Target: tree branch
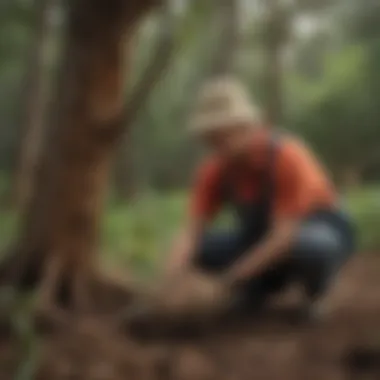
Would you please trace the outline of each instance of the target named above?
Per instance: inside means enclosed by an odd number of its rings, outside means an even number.
[[[235,0],[220,0],[215,6],[217,7],[217,11],[219,14],[221,31],[219,39],[219,45],[217,49],[211,69],[211,75],[216,76],[232,74],[234,71],[235,61],[239,43],[239,15],[238,2]]]
[[[140,109],[144,104],[154,86],[157,84],[162,74],[166,69],[172,56],[174,41],[174,35],[173,30],[174,26],[173,17],[168,1],[163,7],[161,25],[161,34],[155,51],[152,55],[150,62],[139,82],[132,91],[126,104],[124,109],[121,123],[123,128],[130,126],[135,119]]]

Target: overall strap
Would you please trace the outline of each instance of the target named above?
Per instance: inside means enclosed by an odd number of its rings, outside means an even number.
[[[261,193],[259,198],[259,202],[268,207],[268,211],[269,213],[272,209],[273,200],[275,196],[276,186],[276,163],[280,144],[281,136],[278,132],[272,132],[270,138],[268,146],[267,153],[266,163],[262,172],[260,183]]]
[[[276,169],[275,171],[278,149],[280,144],[281,136],[278,132],[272,132],[268,143],[266,155],[266,162],[262,169],[256,174],[260,177],[253,179],[259,181],[259,196],[257,202],[268,207],[270,213],[273,198],[275,193],[275,177]],[[227,170],[222,174],[221,189],[222,198],[228,203],[232,203],[234,199],[230,178],[230,174]]]

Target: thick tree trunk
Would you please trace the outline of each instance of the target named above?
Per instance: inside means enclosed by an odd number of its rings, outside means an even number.
[[[46,51],[50,36],[51,25],[49,16],[53,4],[53,0],[37,0],[35,3],[35,31],[30,45],[26,68],[25,80],[22,86],[22,98],[24,99],[25,109],[21,120],[22,126],[22,134],[20,148],[18,153],[17,164],[14,176],[13,190],[12,193],[14,195],[13,202],[18,211],[22,211],[28,202],[32,192],[40,151],[44,128],[44,124],[47,101],[47,88],[49,75],[46,72]]]
[[[39,178],[24,226],[18,249],[18,261],[9,273],[14,274],[20,285],[33,270],[37,270],[36,279],[41,280],[40,285],[48,302],[55,296],[55,292],[64,280],[69,284],[69,295],[77,307],[83,307],[89,300],[88,286],[94,273],[94,259],[98,243],[100,225],[107,188],[108,176],[114,150],[122,132],[124,112],[124,84],[125,64],[128,59],[125,55],[125,43],[130,40],[139,19],[157,0],[132,1],[118,0],[69,0],[68,5],[68,18],[66,46],[58,93],[55,121],[47,139]]]

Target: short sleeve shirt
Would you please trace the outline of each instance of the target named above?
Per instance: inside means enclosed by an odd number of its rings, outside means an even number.
[[[274,184],[273,219],[290,218],[301,218],[316,209],[332,207],[336,201],[336,192],[324,168],[308,147],[300,140],[292,136],[286,136],[281,139],[276,156],[274,167]],[[267,166],[268,147],[271,142],[271,134],[266,131],[261,131],[254,134],[249,149],[243,161],[232,170],[233,175],[228,175],[229,185],[241,204],[245,202],[249,204],[256,201],[260,193],[261,178],[257,173]],[[227,163],[218,157],[209,157],[200,165],[196,177],[191,200],[190,211],[193,216],[200,219],[209,220],[213,218],[223,206],[224,198],[221,192],[221,183],[225,180],[224,175]]]

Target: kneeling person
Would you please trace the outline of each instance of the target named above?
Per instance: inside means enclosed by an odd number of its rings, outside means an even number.
[[[279,134],[261,125],[259,114],[242,85],[232,78],[223,78],[205,85],[198,100],[191,128],[202,143],[210,150],[210,154],[200,166],[193,192],[189,218],[174,247],[169,264],[170,271],[179,271],[191,265],[195,265],[204,270],[219,273],[229,284],[237,286],[242,296],[242,305],[255,309],[272,293],[280,290],[291,281],[300,281],[304,286],[308,306],[313,306],[327,290],[330,282],[353,251],[354,243],[354,232],[350,221],[338,204],[338,198],[333,186],[321,165],[307,147],[295,137]],[[232,206],[236,212],[238,227],[224,231],[210,231],[210,224],[224,206]]]

